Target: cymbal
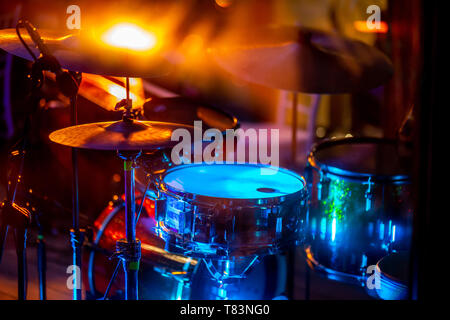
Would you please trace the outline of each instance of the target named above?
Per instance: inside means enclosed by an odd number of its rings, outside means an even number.
[[[178,141],[171,141],[172,132],[178,129],[186,129],[192,134],[193,130],[192,126],[173,123],[150,121],[142,121],[134,120],[130,122],[122,121],[103,122],[84,124],[68,127],[52,132],[49,137],[52,142],[71,147],[98,150],[118,150],[122,151],[141,150],[152,150],[170,147],[178,143]]]
[[[123,77],[141,77],[146,78],[164,75],[170,72],[172,66],[163,56],[162,52],[136,52],[132,50],[127,50],[110,46],[93,37],[92,35],[80,32],[76,34],[61,33],[50,30],[40,29],[38,31],[42,39],[52,53],[57,59],[63,68],[74,71],[103,75]],[[15,29],[0,29],[0,48],[14,55],[28,60],[32,60],[32,58],[18,38]],[[21,35],[23,39],[36,56],[39,56],[39,51],[26,31],[22,31]]]
[[[383,84],[391,77],[393,70],[391,62],[381,51],[362,42],[341,37],[310,29],[295,27],[275,27],[246,32],[225,39],[209,50],[212,57],[219,66],[230,73],[246,81],[274,88],[307,93],[329,94],[338,93],[347,93],[375,88]]]

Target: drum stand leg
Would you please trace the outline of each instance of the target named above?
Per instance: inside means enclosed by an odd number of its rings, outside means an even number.
[[[38,226],[37,250],[38,265],[38,269],[39,287],[40,300],[47,300],[46,291],[46,271],[47,267],[46,262],[46,247],[42,227],[39,221],[38,215],[36,215],[36,219]]]
[[[84,240],[85,230],[79,228],[79,220],[78,177],[78,151],[76,148],[72,148],[72,206],[73,204],[72,213],[72,228],[70,229],[70,233],[73,251],[73,265],[75,266],[74,275],[75,282],[73,288],[73,300],[82,300],[82,295],[81,281],[82,277],[81,268],[82,252],[81,252]],[[71,121],[72,125],[77,125],[77,111],[76,104],[77,98],[76,94],[70,97],[71,113]]]
[[[310,287],[311,273],[310,268],[306,259],[305,257],[305,300],[310,300]]]
[[[0,208],[0,263],[2,259],[3,251],[6,240],[9,227],[13,230],[14,240],[16,249],[17,261],[18,296],[18,300],[25,300],[27,292],[27,279],[26,256],[26,248],[27,230],[30,225],[31,219],[31,213],[25,208],[19,206],[15,202],[17,187],[21,179],[25,151],[20,150],[18,154],[21,154],[21,163],[17,173],[13,171],[12,178],[8,181],[9,187],[7,191],[7,199],[1,203]]]
[[[296,254],[296,247],[294,247],[287,250],[287,282],[286,295],[289,301],[290,300],[294,300],[295,290],[295,282]]]
[[[16,248],[17,259],[18,273],[18,300],[25,300],[27,292],[27,281],[26,246],[27,230],[24,226],[14,229],[14,237]]]
[[[129,153],[119,152],[119,156],[124,160],[125,196],[125,227],[126,239],[119,240],[116,244],[116,253],[122,261],[125,274],[125,300],[138,300],[138,274],[141,251],[141,244],[139,240],[136,240],[136,228],[135,191],[134,161],[140,156],[140,152]]]

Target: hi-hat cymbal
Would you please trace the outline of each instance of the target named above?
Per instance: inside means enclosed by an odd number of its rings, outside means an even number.
[[[118,150],[122,151],[135,150],[152,150],[171,147],[179,142],[171,140],[172,133],[177,129],[186,129],[192,134],[193,130],[192,126],[173,123],[150,121],[142,121],[134,120],[130,122],[126,121],[104,122],[84,124],[69,127],[52,132],[49,137],[52,142],[71,147],[98,150]]]
[[[160,51],[156,52],[152,51],[145,52],[122,49],[110,46],[97,39],[82,33],[76,34],[64,34],[49,30],[41,29],[39,33],[44,42],[52,53],[57,59],[63,68],[73,71],[104,75],[124,77],[141,77],[145,78],[159,76],[166,74],[171,70],[171,66]],[[11,54],[25,59],[32,60],[32,58],[18,38],[15,29],[2,29],[0,32],[0,48]],[[39,56],[39,52],[27,32],[24,30],[21,34],[23,39],[36,56]]]
[[[232,74],[246,81],[274,88],[307,93],[347,93],[375,88],[383,84],[391,77],[393,70],[390,60],[379,50],[359,41],[348,39],[314,30],[296,27],[277,27],[244,32],[238,35],[233,35],[226,39],[210,50],[211,55],[218,65]]]

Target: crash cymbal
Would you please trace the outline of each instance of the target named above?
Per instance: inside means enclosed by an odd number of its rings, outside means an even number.
[[[375,88],[383,84],[391,77],[393,70],[390,60],[380,51],[362,42],[341,37],[314,30],[296,27],[277,27],[245,32],[225,38],[209,51],[216,63],[230,73],[246,81],[274,88],[307,93],[347,93]]]
[[[40,29],[39,34],[51,52],[58,60],[62,67],[69,70],[104,75],[124,77],[151,77],[160,76],[166,74],[171,71],[171,66],[163,56],[162,49],[143,51],[137,51],[115,47],[108,45],[100,40],[95,38],[92,34],[84,33],[72,34],[56,32],[50,30]],[[32,60],[32,58],[18,38],[15,29],[2,29],[0,32],[0,48],[11,54],[25,59]],[[39,56],[39,52],[27,32],[24,29],[21,34],[23,39],[36,56]]]
[[[191,126],[173,123],[149,121],[142,121],[135,120],[131,121],[120,121],[92,123],[73,126],[58,130],[51,133],[49,137],[52,142],[71,147],[98,150],[118,150],[122,151],[133,150],[152,150],[170,147],[178,143],[178,141],[171,141],[172,132],[177,129],[185,129],[192,133],[194,128]]]

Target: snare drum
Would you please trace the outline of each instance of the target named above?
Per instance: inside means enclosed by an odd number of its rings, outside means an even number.
[[[215,259],[227,259],[231,257],[242,257],[276,252],[286,246],[299,241],[304,223],[303,218],[306,212],[307,191],[303,177],[284,169],[254,164],[193,164],[174,167],[160,176],[157,189],[166,197],[164,212],[157,211],[161,235],[165,239],[170,251],[188,256]]]
[[[331,140],[318,144],[309,155],[306,173],[310,195],[309,216],[306,253],[310,265],[332,279],[360,284],[364,282],[366,270],[369,265],[375,265],[377,261],[391,252],[409,249],[412,229],[412,209],[409,171],[410,157],[400,156],[398,143],[390,140],[373,138],[346,138]]]

